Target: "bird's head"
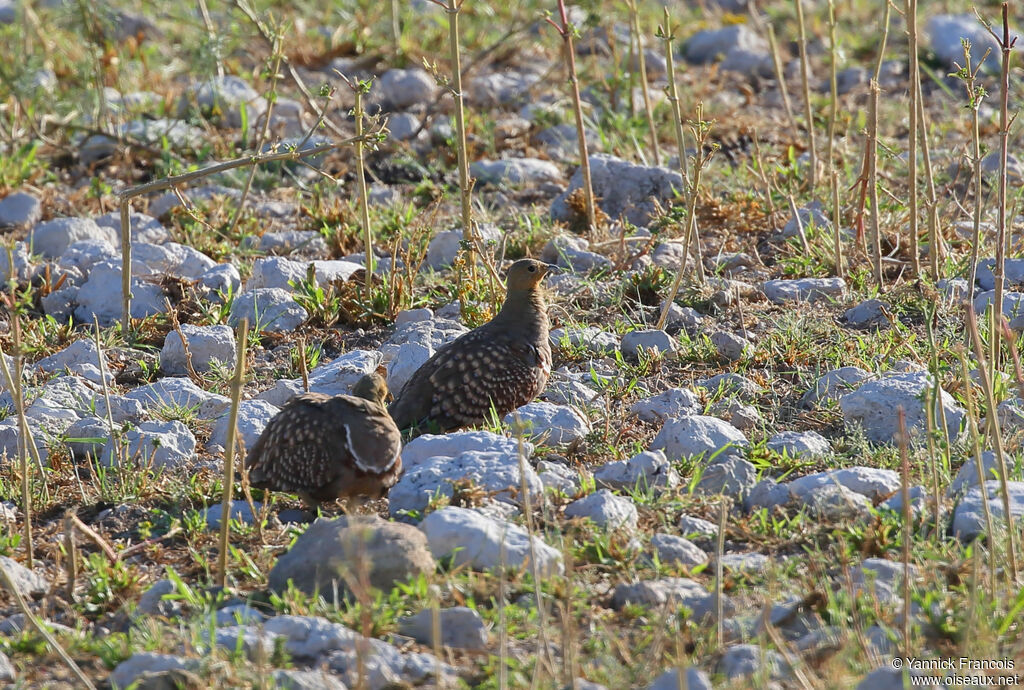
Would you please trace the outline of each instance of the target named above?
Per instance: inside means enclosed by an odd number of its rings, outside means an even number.
[[[352,389],[352,395],[383,404],[390,394],[385,378],[376,372],[362,376]]]
[[[548,264],[534,259],[525,258],[514,262],[508,270],[506,281],[508,291],[528,291],[534,289],[549,273],[561,271],[558,267],[552,264]]]

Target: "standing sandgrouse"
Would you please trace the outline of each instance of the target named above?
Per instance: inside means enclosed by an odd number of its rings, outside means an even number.
[[[549,324],[540,284],[553,266],[531,259],[521,259],[511,266],[507,275],[507,295],[500,312],[490,321],[443,346],[411,376],[389,409],[399,429],[417,432],[433,431],[441,433],[482,423],[491,415],[492,406],[499,418],[534,399],[544,388],[551,370],[551,352],[548,337]]]
[[[398,479],[402,469],[400,432],[386,410],[385,402],[388,392],[385,380],[377,374],[369,374],[359,380],[350,395],[329,396],[315,392],[294,396],[270,421],[248,455],[247,461],[251,486],[297,494],[313,508],[326,501],[361,496],[376,498],[383,496]]]

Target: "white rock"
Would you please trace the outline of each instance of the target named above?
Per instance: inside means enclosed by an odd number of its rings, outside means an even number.
[[[272,388],[265,390],[254,397],[256,399],[265,401],[277,407],[283,407],[291,398],[304,392],[302,381],[299,379],[279,379]]]
[[[698,386],[712,392],[721,392],[725,394],[734,395],[744,400],[751,400],[763,392],[763,388],[751,380],[739,374],[729,372],[720,374],[698,381]]]
[[[101,327],[108,327],[122,318],[122,274],[120,262],[104,261],[94,265],[87,281],[79,290],[76,297],[78,304],[74,311],[75,318],[80,322],[91,323],[97,318]],[[133,277],[131,283],[132,299],[130,304],[131,318],[140,319],[163,312],[166,308],[164,295],[159,286]]]
[[[600,208],[613,219],[623,215],[629,222],[639,226],[647,226],[656,212],[655,204],[651,197],[663,205],[684,188],[680,173],[661,167],[650,167],[638,165],[604,154],[592,154],[589,158],[593,191],[599,202]],[[555,199],[551,207],[551,218],[557,221],[568,221],[572,219],[572,212],[567,202],[568,195],[582,186],[582,174],[578,168],[570,180],[568,190]]]
[[[429,514],[420,526],[427,538],[430,549],[436,559],[452,556],[455,565],[468,565],[476,569],[493,570],[502,567],[517,569],[527,565],[531,557],[536,558],[536,566],[543,577],[562,573],[564,569],[561,553],[545,543],[538,537],[531,537],[522,527],[509,523],[500,523],[472,510],[450,506]]]
[[[107,441],[100,462],[106,467],[112,467],[126,461],[140,467],[150,467],[155,470],[180,467],[191,461],[195,454],[196,442],[195,438],[184,424],[175,420],[167,422],[144,422],[120,435],[119,439]]]
[[[659,423],[671,418],[684,416],[698,413],[701,408],[699,400],[693,392],[687,389],[679,388],[673,388],[656,395],[639,400],[629,408],[629,412],[636,415],[641,420],[650,423]]]
[[[688,515],[681,515],[678,525],[679,530],[682,535],[691,538],[697,538],[710,540],[717,539],[718,527],[715,523]]]
[[[796,216],[790,218],[780,233],[782,237],[786,238],[799,236],[801,226],[806,236],[810,228],[817,228],[820,233],[832,233],[832,224],[820,201],[814,201],[804,207],[799,209]]]
[[[249,525],[255,523],[257,516],[253,513],[252,509],[246,500],[233,500],[229,511],[230,519]],[[223,504],[218,502],[205,509],[203,513],[206,523],[208,529],[215,530],[220,528],[223,515]],[[261,507],[261,503],[255,503],[254,506],[258,512]]]
[[[671,332],[675,332],[681,329],[689,333],[693,333],[702,327],[705,317],[691,307],[682,307],[677,304],[673,303],[669,308],[666,324],[666,328]],[[664,300],[659,306],[659,310],[664,308]]]
[[[58,258],[74,242],[93,239],[103,240],[114,246],[119,245],[119,237],[112,229],[99,226],[92,219],[86,218],[64,217],[38,223],[29,234],[28,241],[34,253],[40,254],[46,258]]]
[[[565,235],[560,235],[548,241],[541,253],[541,260],[555,264],[561,268],[568,269],[576,273],[586,273],[594,270],[609,269],[613,263],[607,257],[589,250],[589,244],[585,238]],[[564,279],[569,276],[554,276]]]
[[[890,324],[885,312],[891,310],[891,304],[882,300],[870,299],[862,302],[845,312],[843,318],[846,325],[852,328],[880,328]]]
[[[647,690],[677,690],[681,687],[691,690],[713,690],[713,686],[706,673],[692,666],[684,670],[684,678],[680,681],[678,669],[670,669],[657,678],[652,684],[648,686]]]
[[[579,162],[579,154],[578,134],[575,125],[570,123],[566,123],[546,128],[537,133],[534,138],[538,145],[542,146],[551,159],[561,162]],[[602,143],[599,134],[591,128],[585,128],[584,134],[589,152],[597,152],[602,150]]]
[[[147,672],[159,672],[175,670],[189,670],[194,671],[199,668],[200,660],[150,652],[138,652],[117,665],[110,676],[110,682],[113,687],[122,690],[129,687],[138,677]]]
[[[440,631],[440,639],[438,643],[448,647],[478,651],[486,649],[488,637],[487,627],[479,613],[475,610],[464,606],[459,606],[437,610],[438,627]],[[399,620],[399,630],[401,634],[408,636],[427,646],[434,646],[434,610],[424,609],[415,615]]]
[[[600,398],[600,393],[577,380],[572,378],[556,379],[553,375],[548,382],[547,388],[541,393],[540,398],[545,401],[562,406],[571,406],[583,410],[604,408],[604,403]]]
[[[279,408],[263,400],[249,400],[240,402],[237,424],[237,432],[246,450],[253,448],[259,437],[271,419],[279,412]],[[208,452],[214,453],[223,452],[227,445],[229,413],[218,418],[215,423],[211,432],[207,447]]]
[[[636,604],[657,609],[669,604],[673,609],[683,606],[691,610],[693,620],[701,621],[713,618],[716,614],[716,596],[694,580],[686,578],[669,577],[656,580],[643,581],[632,584],[621,583],[613,590],[612,601],[613,608],[620,609],[629,604]],[[730,616],[736,607],[727,596],[723,596],[722,603],[723,613]]]
[[[138,387],[126,394],[125,398],[138,401],[150,408],[154,408],[172,413],[177,410],[194,410],[199,419],[212,420],[224,413],[230,407],[230,401],[227,397],[202,390],[187,378],[165,377],[153,383]]]
[[[16,591],[23,597],[29,599],[37,599],[46,594],[50,586],[46,576],[35,570],[31,570],[9,557],[0,555],[0,564],[10,579]]]
[[[391,139],[399,141],[406,141],[411,139],[421,131],[422,125],[422,120],[411,113],[394,113],[388,117],[388,129]]]
[[[977,460],[972,453],[966,458],[946,492],[947,497],[954,498],[962,496],[970,489],[979,486]],[[984,451],[981,455],[983,482],[999,478],[999,464],[996,454],[992,451]],[[1008,468],[1012,467],[1012,463],[1007,459]]]
[[[219,303],[224,301],[225,296],[234,295],[239,292],[241,284],[241,277],[237,268],[230,264],[219,264],[206,271],[198,277],[198,284],[211,292],[207,298]]]
[[[194,326],[190,324],[182,324],[179,329],[187,342],[193,370],[200,373],[208,372],[219,367],[226,371],[232,370],[236,363],[236,344],[233,330],[227,326]],[[170,376],[184,376],[188,374],[186,351],[181,336],[177,331],[171,330],[165,338],[160,358],[161,368]]]
[[[423,319],[404,322],[396,326],[395,333],[387,340],[387,345],[401,345],[407,343],[414,343],[419,344],[429,349],[433,353],[442,346],[468,331],[462,324],[445,318],[437,317],[432,319]]]
[[[246,283],[246,289],[273,288],[294,292],[295,288],[291,283],[300,283],[307,279],[310,268],[314,270],[317,284],[325,289],[332,282],[336,280],[346,281],[357,271],[365,267],[357,263],[343,260],[329,260],[303,261],[275,256],[255,260],[250,277]]]
[[[226,75],[195,83],[187,88],[178,105],[178,117],[185,117],[195,103],[203,114],[223,126],[238,129],[242,124],[242,108],[246,110],[247,119],[252,127],[266,109],[266,102],[261,95],[238,76]]]
[[[905,414],[906,427],[911,440],[920,438],[926,431],[926,403],[922,403],[923,396],[931,395],[934,385],[930,374],[923,372],[912,372],[865,383],[857,390],[842,397],[839,402],[846,424],[859,424],[863,428],[868,440],[878,443],[897,443],[899,432],[897,409],[903,407]],[[941,429],[944,416],[951,442],[957,438],[965,413],[948,393],[939,388],[939,398],[936,402],[933,420],[936,428]]]
[[[819,457],[831,454],[831,447],[827,439],[813,431],[800,432],[784,431],[775,434],[767,442],[767,448],[780,454],[784,453],[791,458],[795,458],[803,456]]]
[[[808,492],[823,486],[841,486],[846,489],[866,496],[874,500],[878,500],[898,490],[901,484],[899,474],[892,470],[861,466],[854,466],[811,474],[793,480],[785,484],[793,497],[803,500]]]
[[[511,158],[492,161],[484,160],[479,160],[470,165],[470,174],[481,184],[503,185],[507,184],[518,185],[549,183],[556,183],[562,180],[561,172],[557,165],[549,161],[532,158]]]
[[[519,452],[519,440],[485,431],[464,431],[438,435],[423,434],[406,444],[402,451],[403,465],[408,469],[430,458],[439,457],[453,458],[470,451],[493,453],[501,453],[517,457]],[[524,441],[523,452],[527,458],[533,453],[533,445]]]
[[[786,484],[780,484],[770,478],[765,478],[758,482],[744,499],[744,508],[748,513],[763,508],[772,509],[777,506],[784,506],[791,500],[790,490]]]
[[[217,265],[215,261],[199,251],[191,247],[172,242],[157,244],[139,242],[132,245],[132,267],[133,275],[163,274],[191,279],[195,279]]]
[[[952,528],[954,534],[963,541],[967,542],[986,532],[987,527],[985,522],[981,494],[981,487],[976,486],[971,488],[957,506],[954,513]],[[993,522],[1004,530],[1006,522],[1002,495],[1001,482],[997,480],[990,480],[985,482],[985,489]],[[1011,515],[1018,531],[1024,512],[1024,482],[1020,481],[1006,481]]]
[[[309,381],[310,391],[327,395],[343,395],[350,394],[356,383],[365,375],[375,372],[382,361],[382,356],[378,351],[364,350],[352,350],[327,363],[319,365],[309,372]]]
[[[470,82],[469,97],[470,102],[481,107],[488,107],[522,101],[533,87],[541,80],[541,74],[506,69],[501,71],[488,72],[472,78]]]
[[[705,467],[697,484],[694,491],[703,494],[723,494],[742,499],[750,492],[757,483],[757,471],[753,464],[746,460],[735,456],[728,456],[723,459],[718,459]]]
[[[716,331],[709,337],[719,355],[725,359],[731,361],[736,361],[742,359],[747,356],[753,351],[754,347],[752,343],[746,339],[742,337],[727,331]]]
[[[684,55],[689,62],[700,64],[712,62],[736,48],[752,51],[764,51],[768,49],[768,42],[746,24],[736,24],[720,29],[707,29],[699,31],[686,40],[684,47]]]
[[[84,338],[74,342],[63,349],[38,361],[35,366],[40,372],[53,373],[61,373],[67,370],[73,371],[78,367],[84,364],[98,366],[100,359],[99,351],[94,341],[88,338]]]
[[[717,418],[699,415],[668,419],[651,444],[651,448],[664,450],[666,456],[671,459],[704,454],[709,457],[725,449],[724,453],[736,453],[749,444],[744,435],[733,426]]]
[[[398,393],[413,375],[432,355],[432,351],[426,346],[416,343],[404,343],[397,346],[388,346],[396,348],[394,353],[387,364],[387,381],[389,389]]]
[[[651,545],[658,557],[660,563],[670,565],[679,565],[691,567],[703,564],[708,562],[708,554],[684,537],[662,533],[658,533],[651,538]]]
[[[722,419],[742,431],[750,431],[762,426],[764,421],[757,409],[753,406],[734,399],[720,400],[711,405],[707,411],[709,415]]]
[[[466,451],[455,457],[436,456],[408,464],[402,477],[389,491],[389,511],[392,516],[400,516],[409,511],[423,512],[436,497],[451,497],[454,492],[454,483],[467,481],[493,494],[494,498],[500,501],[516,504],[521,493],[520,465],[515,453],[479,451]],[[533,469],[526,462],[525,467],[526,484],[531,495],[539,499],[543,494],[543,486]]]
[[[35,225],[40,221],[42,213],[41,202],[34,196],[25,192],[13,192],[0,201],[0,228],[27,228]]]
[[[296,303],[289,292],[279,288],[262,288],[244,292],[235,298],[232,304],[228,319],[229,326],[237,326],[244,317],[249,319],[249,328],[259,331],[274,332],[286,332],[294,330],[308,318],[306,310]]]
[[[664,330],[643,330],[631,331],[623,336],[620,346],[622,353],[636,358],[642,352],[671,353],[676,351],[677,347],[673,338]]]
[[[762,286],[765,296],[771,301],[777,304],[782,304],[795,301],[804,301],[813,302],[821,300],[840,299],[845,296],[846,287],[845,282],[842,278],[802,278],[800,279],[780,279],[766,281]]]
[[[463,236],[462,229],[436,232],[429,244],[425,263],[425,267],[436,271],[451,266],[462,247]],[[501,238],[501,231],[491,223],[480,223],[477,227],[477,233],[484,247],[489,242],[499,242]]]
[[[583,347],[595,354],[603,354],[616,351],[619,345],[619,341],[616,336],[592,326],[585,326],[580,328],[570,327],[552,329],[549,333],[549,341],[553,347]]]
[[[565,517],[570,518],[588,518],[597,525],[611,530],[620,529],[633,529],[637,526],[638,514],[635,504],[628,498],[614,494],[607,489],[602,489],[590,495],[572,502],[565,508]]]
[[[818,519],[828,522],[858,521],[870,518],[872,509],[872,502],[864,495],[853,491],[841,485],[822,485],[805,492],[801,497],[801,501],[809,510],[809,514]]]
[[[171,232],[155,218],[146,214],[132,211],[129,218],[130,231],[133,242],[138,242],[154,244],[162,244],[171,240]],[[98,226],[111,228],[116,232],[119,239],[121,234],[121,221],[120,212],[113,212],[96,217],[95,221]],[[119,240],[116,245],[120,246]]]
[[[791,677],[792,673],[789,665],[781,654],[771,649],[764,649],[754,644],[742,644],[727,648],[717,665],[717,672],[732,680],[766,676],[776,679],[785,679]]]
[[[267,254],[276,255],[299,254],[317,256],[328,252],[327,244],[320,232],[312,230],[267,231],[260,238],[257,246],[259,250]],[[266,285],[277,287],[285,287],[278,285]]]
[[[541,460],[537,465],[538,476],[547,491],[559,491],[569,496],[574,496],[580,489],[580,476],[577,471],[564,464]]]
[[[657,450],[642,452],[627,460],[609,462],[594,471],[594,478],[598,486],[602,486],[616,490],[630,491],[636,488],[644,489],[655,488],[662,490],[679,485],[679,477],[663,453]]]
[[[518,408],[504,418],[503,422],[515,428],[520,424],[524,435],[532,440],[542,442],[549,445],[561,445],[581,439],[590,432],[590,423],[571,407],[544,402],[533,402]]]
[[[987,51],[991,51],[982,66],[990,73],[998,71],[1000,48],[996,40],[972,14],[936,14],[929,17],[924,27],[928,42],[939,61],[951,69],[957,65],[963,65],[965,60],[962,43],[964,37],[970,41],[971,67],[976,70]]]
[[[114,261],[119,266],[119,250],[106,240],[102,239],[90,239],[73,242],[65,251],[57,261],[57,265],[69,275],[69,280],[72,275],[78,280],[78,275],[73,272],[76,268],[82,275],[77,284],[83,283],[85,275],[89,274],[95,265],[103,261]]]
[[[853,366],[849,366],[830,371],[818,378],[814,386],[801,397],[801,406],[811,407],[821,402],[837,400],[844,395],[853,390],[864,381],[871,378],[871,374],[861,368]]]
[[[438,88],[436,80],[422,68],[400,69],[387,69],[374,86],[373,95],[386,104],[393,110],[402,110],[415,105],[427,104],[435,99]]]

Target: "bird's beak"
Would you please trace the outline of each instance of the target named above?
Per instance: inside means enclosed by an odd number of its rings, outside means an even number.
[[[549,264],[545,264],[546,268],[546,274],[560,274],[564,271],[561,267],[555,264],[547,263]]]

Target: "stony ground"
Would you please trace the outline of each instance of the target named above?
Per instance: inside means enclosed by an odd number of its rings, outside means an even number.
[[[666,46],[662,7],[590,4],[569,8],[598,221],[588,229],[575,118],[560,36],[534,2],[513,10],[470,0],[459,14],[474,244],[464,242],[448,14],[430,2],[388,3],[187,4],[0,1],[0,204],[3,354],[0,567],[26,604],[0,593],[0,683],[14,687],[507,688],[892,688],[1024,683],[1022,559],[1024,382],[1014,359],[1024,321],[1024,260],[1020,256],[1018,129],[1009,129],[1004,310],[1010,331],[994,349],[987,319],[971,338],[965,305],[982,313],[996,298],[995,246],[999,221],[999,45],[959,1],[921,13],[920,58],[928,153],[918,146],[917,239],[911,240],[908,29],[901,10],[856,0],[838,3],[833,46],[827,3],[805,3],[805,47],[793,3],[726,0],[668,6],[675,38]],[[251,490],[240,467],[230,513],[226,587],[219,585],[218,559],[233,374],[243,372],[237,427],[240,457],[283,403],[303,389],[342,395],[366,372],[382,370],[395,390],[440,346],[489,318],[502,300],[501,270],[520,256],[536,256],[566,269],[547,281],[555,370],[541,398],[485,428],[412,440],[404,448],[405,474],[387,498],[343,516],[331,505],[317,523],[294,496]],[[123,327],[121,199],[127,189],[259,152],[304,151],[356,136],[356,91],[363,91],[365,172],[352,142],[301,159],[242,166],[131,197],[131,320]],[[880,83],[876,175],[868,177],[870,78]],[[665,51],[672,50],[687,160],[680,166]],[[1021,72],[1010,68],[1009,115],[1020,101]],[[374,261],[368,277],[362,174]],[[249,324],[243,361],[237,359],[242,322]],[[979,15],[998,24],[998,6],[984,5]],[[966,72],[962,35],[975,45]],[[685,242],[692,215],[700,243]],[[873,272],[874,227],[882,260]]]

